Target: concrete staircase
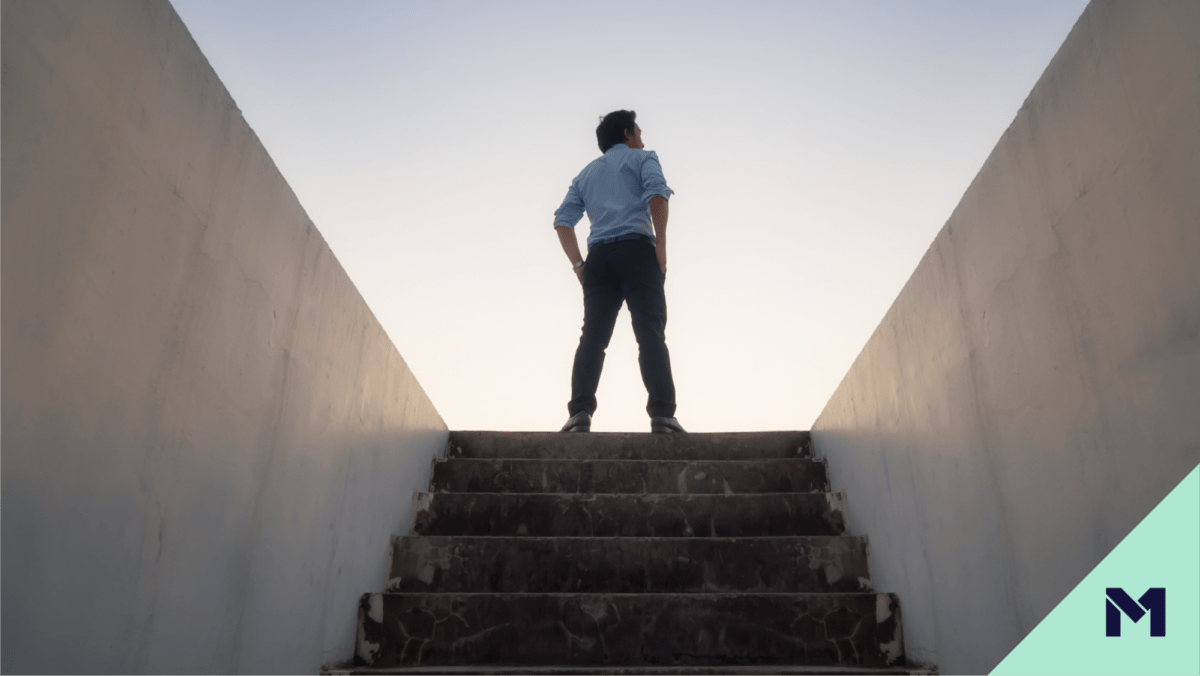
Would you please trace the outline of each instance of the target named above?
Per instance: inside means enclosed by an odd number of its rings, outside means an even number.
[[[358,671],[400,673],[592,673],[621,674],[798,673],[906,673],[898,598],[872,590],[865,538],[845,535],[845,494],[830,492],[825,462],[813,459],[807,432],[666,435],[451,432],[446,460],[436,460],[430,493],[417,494],[412,535],[394,540],[387,592],[361,598],[355,664]]]

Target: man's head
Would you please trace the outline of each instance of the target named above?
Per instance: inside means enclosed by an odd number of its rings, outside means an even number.
[[[598,144],[602,153],[619,143],[625,143],[632,148],[644,148],[640,135],[640,129],[635,122],[636,116],[635,111],[619,110],[604,116],[596,130]]]

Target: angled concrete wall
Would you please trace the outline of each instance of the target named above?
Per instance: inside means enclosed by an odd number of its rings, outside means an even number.
[[[445,448],[446,426],[332,254],[172,8],[165,0],[90,2],[4,1],[2,18],[2,539],[2,667],[4,672],[304,673],[352,655],[357,596],[385,585],[389,534],[407,532],[411,490],[427,488],[431,457]]]
[[[813,427],[815,448],[828,462],[835,489],[848,489],[852,533],[870,535],[872,570],[877,587],[901,597],[908,654],[951,673],[988,673],[1200,460],[1200,148],[1200,3],[1189,0],[1134,2],[1097,0],[1089,5]]]

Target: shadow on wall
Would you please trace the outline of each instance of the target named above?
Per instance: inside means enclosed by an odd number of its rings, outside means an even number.
[[[431,458],[445,451],[447,427],[302,208],[169,3],[159,0],[95,3],[6,0],[2,7],[2,193],[3,527],[2,667],[7,672],[303,673],[352,656],[358,595],[385,585],[389,536],[408,532],[412,491],[428,487]]]

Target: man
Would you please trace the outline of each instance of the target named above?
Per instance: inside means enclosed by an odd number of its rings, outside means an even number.
[[[554,228],[584,290],[584,323],[572,370],[572,397],[568,405],[570,417],[562,432],[589,432],[604,357],[621,304],[627,301],[639,350],[639,362],[648,397],[647,411],[651,418],[652,433],[681,433],[685,431],[675,418],[675,392],[664,334],[666,318],[665,288],[668,200],[673,191],[667,186],[655,151],[645,151],[634,111],[618,110],[603,117],[595,133],[603,155],[587,165],[573,181],[562,204],[555,213]],[[574,228],[586,210],[590,224],[586,265],[580,253]]]

